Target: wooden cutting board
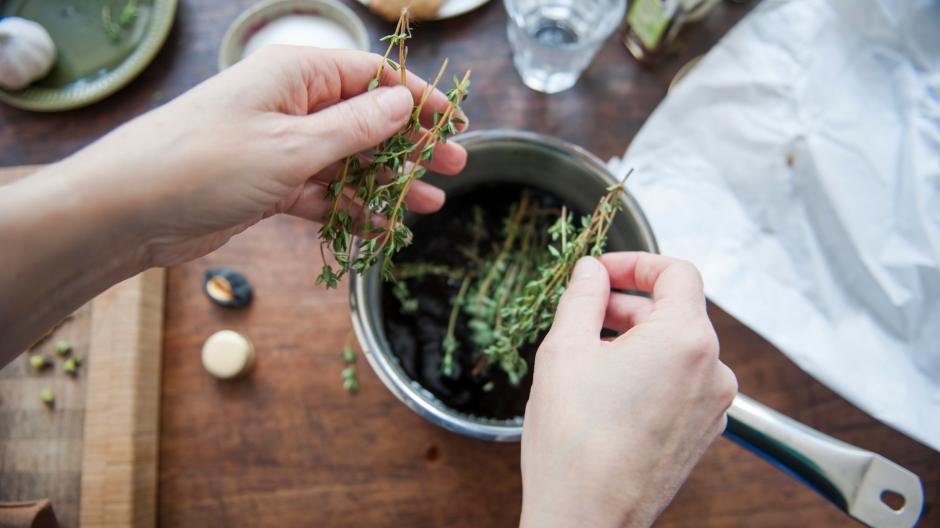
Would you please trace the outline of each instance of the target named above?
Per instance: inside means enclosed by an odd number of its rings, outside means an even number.
[[[113,287],[72,314],[50,336],[37,344],[31,353],[41,353],[54,362],[52,367],[36,373],[30,366],[27,352],[0,371],[0,502],[50,498],[60,523],[66,527],[155,526],[156,514],[159,425],[159,408],[165,269],[148,270]],[[85,360],[76,377],[63,373],[61,360],[53,350],[58,339],[67,339]],[[29,174],[39,167],[0,168],[0,187]],[[57,400],[51,409],[38,399],[42,388],[51,388]]]

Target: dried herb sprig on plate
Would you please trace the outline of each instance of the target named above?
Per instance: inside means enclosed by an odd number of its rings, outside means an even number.
[[[108,38],[115,42],[119,41],[124,30],[130,27],[136,19],[138,14],[138,5],[137,0],[129,0],[120,11],[115,21],[112,10],[111,5],[104,5],[101,9],[101,17],[102,27]]]
[[[391,279],[393,268],[392,256],[411,242],[412,233],[403,221],[407,208],[405,198],[413,181],[422,178],[427,170],[421,165],[431,161],[435,146],[446,141],[464,122],[460,104],[468,92],[470,81],[470,70],[460,79],[454,76],[454,87],[446,93],[448,104],[444,111],[434,113],[432,126],[428,129],[421,128],[420,117],[428,100],[443,76],[448,62],[446,58],[434,81],[425,90],[414,108],[408,123],[392,137],[375,147],[371,161],[356,155],[345,158],[339,177],[328,186],[327,198],[334,203],[320,231],[324,265],[316,282],[333,289],[346,272],[353,271],[360,273],[381,261],[383,279]],[[387,66],[400,73],[400,84],[407,84],[407,42],[412,36],[406,9],[400,17],[394,33],[382,38],[389,43],[382,62],[368,86],[369,91],[378,87]],[[351,188],[355,199],[362,204],[362,212],[357,219],[339,207],[345,188]],[[358,257],[352,259],[352,248],[357,230],[370,236],[360,242]],[[372,225],[372,214],[379,214],[387,220],[383,225]],[[336,268],[327,261],[326,252],[333,254]],[[398,57],[398,63],[389,58],[396,49]]]

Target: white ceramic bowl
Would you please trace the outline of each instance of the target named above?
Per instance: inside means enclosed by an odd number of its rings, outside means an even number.
[[[359,17],[350,9],[336,0],[266,0],[254,5],[242,13],[230,26],[223,37],[219,55],[218,65],[221,70],[239,61],[242,57],[246,45],[253,35],[266,24],[281,17],[289,15],[313,15],[323,17],[333,21],[346,28],[356,44],[356,49],[370,51],[370,40],[368,32]]]

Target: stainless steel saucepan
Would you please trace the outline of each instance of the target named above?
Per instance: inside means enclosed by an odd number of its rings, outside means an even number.
[[[908,470],[875,453],[847,444],[795,421],[743,395],[738,395],[728,413],[728,425],[725,435],[756,452],[814,489],[857,520],[874,527],[909,527],[915,524],[923,508],[923,493],[920,479]],[[491,130],[465,134],[456,138],[470,153],[467,168],[455,179],[429,174],[427,180],[452,193],[486,182],[510,182],[531,185],[564,197],[574,208],[590,211],[614,179],[603,163],[585,150],[557,139],[529,132]],[[415,412],[437,425],[466,436],[493,441],[518,441],[522,433],[522,418],[499,420],[476,417],[450,409],[433,395],[407,376],[391,350],[383,329],[381,282],[377,268],[352,277],[350,290],[353,326],[369,363],[388,389]],[[625,194],[623,211],[610,231],[608,248],[658,251],[655,238],[639,206],[629,194]],[[882,500],[884,492],[895,492],[904,498],[901,509],[893,508]]]

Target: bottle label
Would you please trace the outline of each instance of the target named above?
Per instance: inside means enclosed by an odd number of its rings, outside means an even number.
[[[647,49],[654,50],[659,46],[665,29],[676,12],[677,3],[672,0],[633,0],[627,19],[629,25]]]

